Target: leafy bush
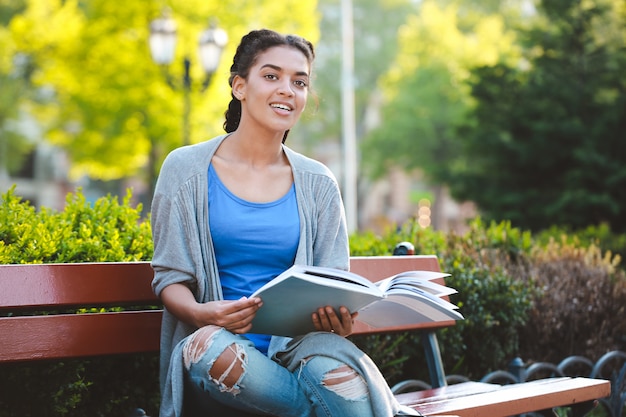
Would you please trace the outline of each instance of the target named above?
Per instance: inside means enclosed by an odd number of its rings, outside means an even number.
[[[593,244],[599,248],[602,252],[609,252],[622,258],[626,257],[626,234],[616,234],[612,232],[608,224],[604,223],[599,225],[591,225],[583,229],[575,230],[562,226],[554,226],[537,234],[535,238],[540,246],[544,246],[550,243],[551,239],[561,242],[563,238],[570,244],[581,247],[587,247]]]
[[[38,213],[34,207],[14,194],[14,188],[1,197],[0,206],[0,264],[19,263],[56,263],[134,261],[152,259],[152,240],[149,222],[141,219],[141,205],[135,208],[130,205],[132,194],[128,191],[122,203],[110,196],[99,199],[91,205],[80,191],[67,196],[65,210],[58,212],[43,208]]]
[[[476,218],[464,235],[449,234],[421,228],[410,221],[400,231],[394,230],[380,236],[367,234],[351,237],[351,255],[390,255],[395,245],[401,241],[413,242],[417,254],[434,254],[438,256],[442,270],[451,274],[446,283],[460,291],[450,299],[458,305],[466,318],[455,326],[438,332],[446,374],[461,374],[477,380],[493,370],[506,368],[509,361],[519,355],[525,360],[558,362],[567,356],[577,354],[596,359],[609,350],[623,349],[625,329],[621,318],[626,304],[624,271],[619,266],[620,258],[602,250],[590,243],[586,246],[572,236],[562,236],[563,243],[558,244],[542,235],[540,242],[528,232],[511,227],[509,222],[484,224]],[[355,342],[372,356],[382,369],[389,369],[385,374],[391,384],[407,378],[429,379],[418,334],[354,337]],[[588,232],[586,242],[596,241]],[[607,229],[597,229],[606,237]]]
[[[545,247],[536,247],[533,251],[533,268],[536,279],[535,284],[541,288],[543,296],[535,299],[535,304],[530,316],[531,326],[523,328],[521,334],[520,352],[523,357],[557,363],[565,357],[576,354],[592,358],[598,358],[607,351],[623,349],[626,344],[626,324],[623,319],[626,312],[626,274],[619,268],[620,256],[614,256],[609,252],[603,252],[593,243],[588,246],[581,246],[576,238],[563,235],[560,241],[551,239]]]

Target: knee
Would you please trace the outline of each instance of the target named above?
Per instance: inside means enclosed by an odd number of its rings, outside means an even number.
[[[366,382],[362,376],[352,368],[349,366],[344,364],[327,372],[323,377],[321,384],[329,390],[346,399],[351,400],[358,400],[367,397],[369,391]]]
[[[361,401],[367,399],[369,395],[369,391],[367,383],[363,376],[353,368],[345,363],[325,356],[313,356],[305,358],[301,363],[301,369],[308,368],[310,372],[323,388],[334,393],[347,400],[352,401]]]
[[[211,346],[215,335],[222,328],[215,326],[206,326],[201,328],[189,336],[183,347],[183,358],[186,369],[190,368],[192,364],[197,363]]]
[[[207,358],[210,362],[208,374],[209,379],[218,385],[222,391],[228,391],[234,394],[239,393],[239,384],[245,373],[245,368],[247,361],[244,346],[238,343],[234,342],[224,349],[214,358]],[[198,363],[212,345],[218,332],[223,331],[223,328],[215,326],[207,326],[200,329],[190,336],[183,347],[183,359],[187,370],[189,370],[193,364]]]

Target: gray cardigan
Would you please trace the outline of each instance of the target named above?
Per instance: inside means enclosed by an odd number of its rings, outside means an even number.
[[[170,153],[163,163],[155,191],[152,207],[151,221],[154,244],[154,255],[152,261],[154,272],[153,289],[158,296],[166,286],[175,283],[184,283],[190,287],[198,303],[222,299],[221,286],[209,229],[208,188],[208,167],[213,155],[220,144],[228,135],[223,135],[214,139],[198,144],[177,149]],[[344,210],[337,181],[330,170],[319,162],[304,156],[284,146],[283,148],[292,168],[300,220],[300,239],[295,260],[296,264],[325,266],[345,269],[349,269],[349,249]],[[181,416],[183,392],[183,368],[179,342],[196,329],[179,321],[165,310],[163,317],[161,336],[161,359],[160,366],[162,401],[160,413],[162,417]],[[274,337],[270,346],[270,354],[285,346],[286,339]]]

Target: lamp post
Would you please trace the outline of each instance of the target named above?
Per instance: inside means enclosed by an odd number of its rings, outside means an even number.
[[[167,69],[174,59],[177,33],[176,22],[171,18],[169,10],[165,10],[161,16],[150,23],[150,32],[149,43],[151,55],[154,62],[164,68],[168,84],[173,88],[177,87]],[[201,85],[200,91],[206,90],[210,84],[213,75],[218,67],[222,52],[228,40],[226,32],[211,21],[208,28],[200,34],[198,47],[199,59],[204,71],[205,77]],[[191,60],[187,54],[183,59],[183,76],[182,80],[183,100],[183,145],[189,144],[190,130],[189,118],[191,109],[190,95],[192,88],[192,79],[190,74]]]

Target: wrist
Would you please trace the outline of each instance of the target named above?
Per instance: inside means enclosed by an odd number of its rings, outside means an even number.
[[[194,302],[189,309],[189,319],[190,323],[197,328],[205,327],[208,323],[207,323],[203,313],[203,309],[202,306],[204,305],[197,302]]]

